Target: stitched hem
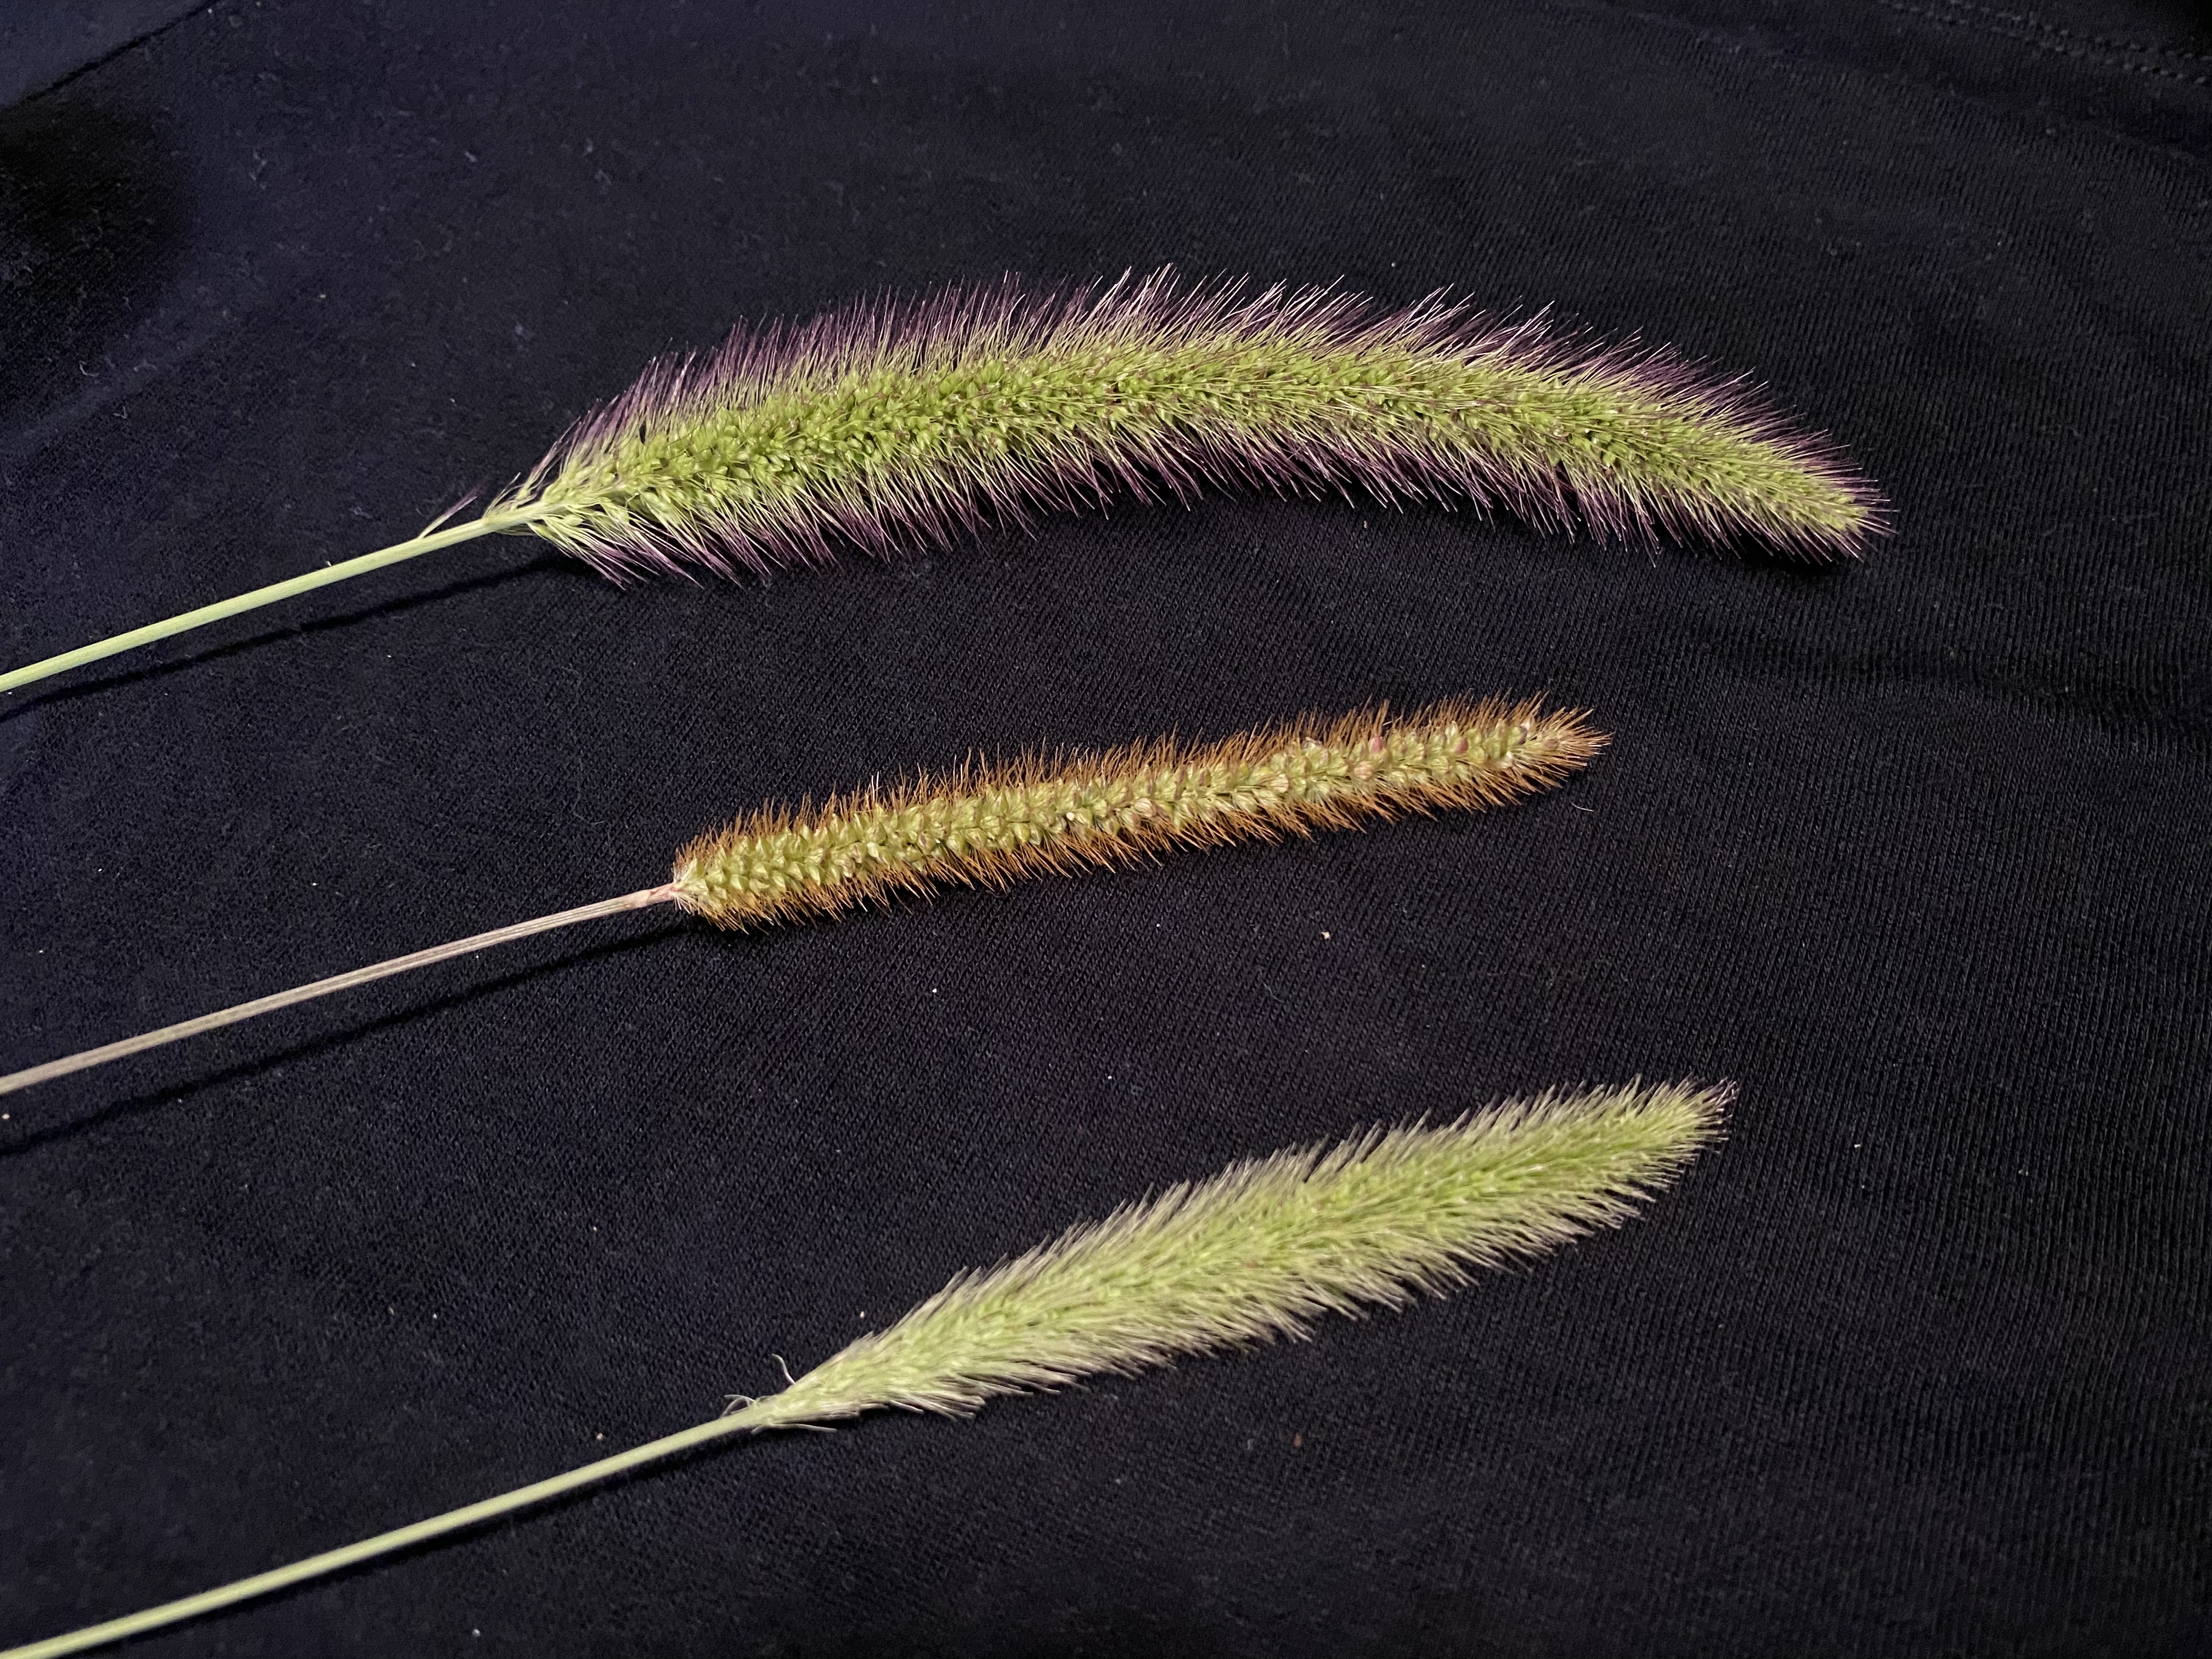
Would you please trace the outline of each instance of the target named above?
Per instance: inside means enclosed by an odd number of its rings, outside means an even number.
[[[2160,58],[2177,63],[2212,64],[2212,55],[2179,48],[2139,45],[2102,36],[2085,35],[2039,21],[2029,15],[2001,11],[1966,0],[1931,0],[1943,9],[1904,3],[1902,0],[1878,0],[1886,9],[1948,27],[1966,28],[2017,42],[2050,53],[2191,85],[2204,86],[2212,76],[2144,59]]]

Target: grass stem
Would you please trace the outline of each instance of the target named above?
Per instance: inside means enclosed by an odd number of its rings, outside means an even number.
[[[0,1077],[0,1096],[284,1008],[474,951],[603,916],[676,900],[679,889],[671,883],[498,928],[334,975]]]
[[[518,1489],[221,1586],[60,1636],[0,1651],[0,1659],[48,1659],[101,1647],[319,1577],[590,1486],[730,1435],[751,1431],[753,1425],[732,1418],[720,1418]]]
[[[0,693],[12,690],[109,657],[443,548],[525,525],[536,515],[525,512],[488,515],[466,523],[434,531],[396,544],[164,619],[1,674]]]

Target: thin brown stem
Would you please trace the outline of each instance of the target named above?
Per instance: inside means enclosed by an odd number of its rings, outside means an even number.
[[[674,884],[667,884],[489,931],[352,970],[0,1077],[0,1094],[5,1094],[295,1005],[483,949],[602,917],[673,901],[678,890]]]

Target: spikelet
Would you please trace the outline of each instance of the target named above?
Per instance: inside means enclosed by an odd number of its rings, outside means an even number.
[[[734,1399],[722,1416],[566,1473],[189,1597],[0,1653],[0,1659],[58,1659],[219,1610],[505,1516],[738,1435],[776,1428],[825,1425],[884,1407],[960,1415],[1006,1392],[1049,1389],[1100,1373],[1132,1373],[1180,1358],[1304,1334],[1316,1317],[1392,1307],[1463,1284],[1471,1271],[1533,1255],[1626,1217],[1717,1135],[1733,1088],[1683,1084],[1561,1091],[1500,1103],[1442,1126],[1407,1125],[1237,1164],[1203,1183],[1176,1186],[981,1274],[963,1274],[884,1331],[863,1336],[774,1396]]]
[[[969,768],[945,778],[834,799],[817,811],[767,808],[690,844],[678,855],[672,883],[678,905],[721,927],[734,927],[829,913],[902,891],[921,893],[948,882],[1001,886],[1026,874],[1120,865],[1167,849],[1343,828],[1409,813],[1498,805],[1554,784],[1585,763],[1605,741],[1578,711],[1545,711],[1538,702],[1507,703],[1443,701],[1401,719],[1376,708],[1325,722],[1311,717],[1195,747],[1165,740],[1103,752]]]
[[[1276,286],[1254,295],[1235,283],[1182,286],[1164,270],[1097,288],[1030,297],[1018,283],[852,306],[806,325],[737,332],[717,353],[654,363],[626,393],[579,425],[490,514],[526,515],[534,532],[615,577],[690,566],[720,571],[827,556],[842,542],[878,552],[951,539],[985,518],[1026,525],[1036,512],[1105,501],[1115,491],[1188,497],[1205,483],[1362,490],[1387,502],[1420,499],[1501,506],[1549,530],[1586,525],[1600,537],[1746,538],[1816,559],[1852,551],[1885,521],[1879,494],[1825,440],[1788,428],[1736,384],[1712,380],[1664,350],[1605,349],[1558,335],[1540,317],[1505,325],[1441,295],[1392,313],[1357,295]]]

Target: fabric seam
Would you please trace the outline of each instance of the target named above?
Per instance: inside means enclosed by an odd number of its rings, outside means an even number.
[[[2191,85],[2203,86],[2211,77],[2151,63],[2134,61],[2118,52],[2170,58],[2196,63],[2212,61],[2212,57],[2177,48],[2138,46],[2103,37],[2082,36],[2057,27],[2040,24],[2031,17],[1966,3],[1964,0],[1935,0],[1945,11],[1905,3],[1903,0],[1878,0],[1886,9],[1949,27],[1965,28],[2019,43],[2045,52]],[[2014,27],[1982,21],[1968,13],[1977,13]]]

